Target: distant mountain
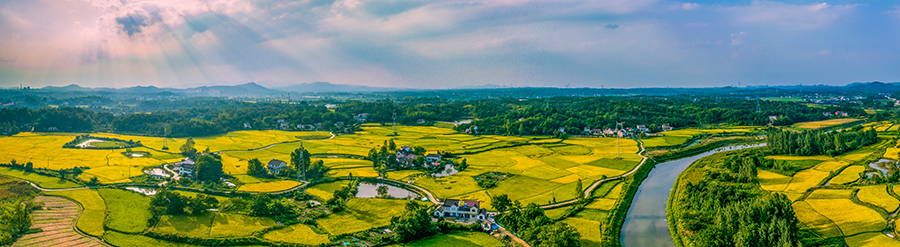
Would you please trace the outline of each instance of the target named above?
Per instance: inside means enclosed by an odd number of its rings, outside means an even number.
[[[887,92],[900,91],[900,83],[885,83],[876,81],[874,82],[863,83],[859,82],[850,84],[843,88],[848,91],[859,92]]]
[[[184,93],[191,94],[197,94],[205,96],[267,96],[285,94],[285,92],[264,87],[253,82],[231,86],[206,86],[194,88],[184,89]]]
[[[303,93],[326,92],[374,92],[397,91],[403,91],[414,90],[412,89],[380,87],[374,87],[357,85],[343,84],[334,84],[327,82],[315,82],[311,83],[304,83],[291,85],[277,88],[277,89],[285,91]]]

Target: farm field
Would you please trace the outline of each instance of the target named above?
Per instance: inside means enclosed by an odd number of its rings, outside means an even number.
[[[43,188],[57,189],[62,188],[71,188],[82,187],[82,185],[77,184],[70,181],[61,179],[59,178],[46,176],[30,172],[23,171],[10,168],[6,167],[0,167],[0,174],[27,180],[34,183]]]
[[[226,213],[207,212],[197,215],[163,215],[152,230],[161,233],[177,234],[191,237],[204,238],[217,238],[250,236],[254,232],[262,230],[269,227],[273,227],[277,225],[272,219],[263,217],[257,217]]]
[[[151,198],[135,192],[118,189],[99,189],[98,192],[105,201],[107,212],[105,227],[119,231],[129,233],[139,233],[143,231],[147,228],[148,221],[152,216],[150,209],[150,204]]]
[[[314,245],[329,243],[330,241],[327,234],[321,234],[317,233],[308,226],[303,224],[295,224],[276,230],[270,231],[263,235],[263,238],[270,240],[290,243],[294,243]]]
[[[642,139],[642,141],[646,147],[659,147],[680,145],[691,139],[694,135],[707,134],[732,133],[748,132],[753,131],[756,127],[748,127],[743,127],[724,128],[716,129],[679,129],[670,131],[660,132],[664,136]]]
[[[80,204],[84,209],[76,224],[77,228],[86,234],[99,237],[103,235],[105,231],[103,225],[105,221],[106,211],[106,205],[103,199],[96,190],[90,189],[76,189],[78,190],[54,191],[45,192],[45,194],[66,197]]]
[[[237,190],[248,192],[274,192],[288,190],[300,184],[296,181],[288,180],[277,180],[279,181],[264,182],[248,184],[242,186]]]
[[[337,235],[347,233],[351,233],[378,227],[389,225],[391,217],[398,216],[404,212],[407,200],[380,199],[368,198],[353,198],[346,204],[345,209],[337,213],[332,214],[316,220],[330,235]],[[431,205],[427,204],[422,205]]]
[[[112,231],[108,231],[104,236],[104,240],[109,243],[115,246],[128,247],[144,247],[148,246],[161,247],[189,247],[194,245],[185,244],[166,241],[140,235],[135,235],[120,233]]]
[[[863,172],[866,168],[862,166],[851,166],[846,168],[837,176],[836,176],[829,181],[829,184],[835,184],[837,185],[850,183],[856,181],[860,176],[859,174]]]
[[[861,120],[862,119],[850,118],[842,118],[840,119],[833,119],[818,121],[798,123],[792,125],[792,127],[800,129],[817,129],[824,128],[832,126],[844,124],[852,122]]]
[[[456,232],[458,233],[453,233],[434,236],[412,242],[407,244],[391,245],[397,247],[401,246],[412,247],[426,247],[457,246],[473,246],[496,247],[506,246],[503,243],[492,237],[484,233],[476,232]]]
[[[80,207],[72,201],[59,197],[40,196],[35,198],[35,202],[39,202],[44,204],[43,209],[34,211],[32,218],[32,228],[42,229],[42,232],[27,234],[18,239],[14,246],[53,246],[57,245],[78,246],[103,246],[98,240],[81,234],[75,231],[72,226],[79,214]]]
[[[887,190],[887,185],[875,185],[871,186],[866,186],[858,187],[859,189],[857,196],[860,201],[868,203],[879,207],[883,209],[888,212],[894,212],[900,205],[900,201],[889,194]]]

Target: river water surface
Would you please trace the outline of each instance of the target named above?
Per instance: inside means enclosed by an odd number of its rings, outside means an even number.
[[[758,145],[750,145],[732,146],[720,148],[694,156],[657,164],[640,186],[627,213],[620,236],[621,245],[627,247],[674,246],[668,227],[666,217],[666,205],[670,192],[673,187],[678,175],[696,160],[719,152],[761,146],[765,144]]]

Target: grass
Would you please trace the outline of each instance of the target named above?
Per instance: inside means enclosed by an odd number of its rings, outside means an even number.
[[[802,129],[818,129],[838,125],[844,124],[860,120],[861,119],[849,118],[843,118],[841,119],[833,119],[818,121],[798,123],[793,124],[792,127]]]
[[[213,220],[216,213],[209,212],[197,215],[162,215],[157,223],[152,230],[161,233],[175,234],[190,237],[203,238],[207,238],[209,235]]]
[[[0,167],[0,174],[14,177],[30,181],[34,183],[43,188],[55,189],[64,188],[69,188],[82,187],[82,185],[66,180],[55,177],[46,176],[30,172],[23,171],[5,167]]]
[[[302,224],[295,224],[280,229],[271,231],[263,235],[264,239],[283,242],[313,245],[319,245],[331,242],[326,234],[319,234],[313,231],[309,226]]]
[[[872,232],[870,233],[863,233],[858,235],[845,238],[846,245],[853,247],[873,247],[892,246],[896,246],[900,245],[900,242],[885,235],[879,232]]]
[[[317,222],[332,235],[337,235],[347,233],[351,233],[378,227],[389,225],[391,217],[398,216],[402,214],[405,210],[405,204],[410,201],[402,200],[363,198],[353,198],[347,204],[343,210],[337,213],[331,214],[323,218],[317,219]]]
[[[148,228],[147,224],[152,215],[149,209],[151,198],[136,192],[128,191],[117,189],[98,189],[99,193],[106,203],[107,208],[106,227],[115,230],[128,233],[139,233]]]
[[[266,182],[251,184],[246,184],[242,186],[238,189],[239,191],[250,192],[274,192],[288,190],[300,184],[296,181],[288,180],[280,180],[278,181]]]
[[[849,190],[831,189],[819,189],[814,191],[807,197],[808,201],[810,199],[849,199],[852,195],[853,191]]]
[[[102,197],[98,194],[97,190],[81,189],[76,190],[58,191],[54,191],[44,192],[48,195],[55,195],[69,198],[79,203],[84,209],[76,224],[77,228],[86,234],[99,237],[103,235],[105,231],[103,223],[105,222],[106,212],[106,206]]]
[[[764,170],[758,170],[757,175],[757,180],[759,184],[763,190],[772,191],[784,191],[793,178],[776,173],[771,172]]]
[[[900,201],[892,196],[887,192],[887,185],[875,185],[873,186],[867,186],[859,187],[859,192],[858,190],[857,196],[859,200],[879,207],[883,209],[888,212],[892,212],[896,210],[900,205]]]
[[[644,146],[648,148],[653,147],[674,146],[683,144],[687,141],[691,139],[691,136],[673,136],[665,135],[667,136],[653,137],[641,140],[643,142]]]
[[[838,175],[833,178],[828,184],[835,184],[839,185],[846,184],[856,181],[860,178],[860,173],[864,172],[866,168],[862,166],[850,166],[845,169]]]
[[[848,236],[863,232],[880,231],[886,227],[887,223],[878,212],[870,208],[853,203],[850,199],[816,199],[814,200],[805,200],[814,210],[831,220],[840,228],[843,235]]]
[[[161,247],[177,247],[194,246],[194,245],[172,242],[157,239],[140,235],[135,235],[115,232],[113,231],[109,231],[104,235],[103,239],[108,243],[114,246],[127,247],[144,247],[148,246]]]
[[[394,246],[425,247],[461,246],[472,246],[495,247],[500,247],[505,246],[503,243],[487,234],[479,232],[456,232],[452,233],[433,236],[405,244],[393,245]]]

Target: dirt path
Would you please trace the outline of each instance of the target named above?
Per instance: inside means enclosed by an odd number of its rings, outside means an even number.
[[[77,230],[75,224],[83,209],[77,204],[70,200],[61,197],[43,196],[38,196],[33,200],[44,203],[44,207],[40,210],[33,211],[32,228],[41,228],[43,232],[28,234],[21,237],[11,246],[86,246],[107,246],[102,242],[92,237],[86,235]]]

